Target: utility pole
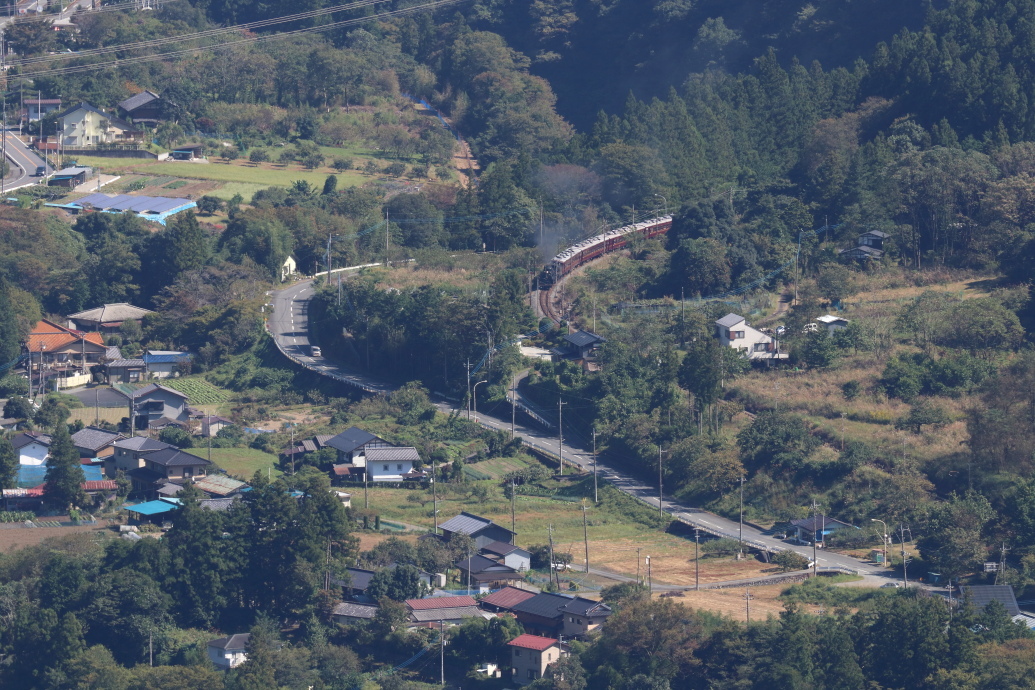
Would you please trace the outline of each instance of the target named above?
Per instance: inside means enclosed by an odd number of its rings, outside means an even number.
[[[433,453],[432,458],[433,467],[432,474],[433,502],[434,530],[434,534],[438,535],[438,525],[437,488],[437,483],[438,479],[437,474],[437,460]]]
[[[650,556],[647,556],[646,559],[647,572],[648,582],[648,595],[651,599],[653,592],[652,575],[651,560]]]
[[[563,476],[564,472],[563,459],[563,406],[565,403],[559,399],[558,404],[559,413],[558,436],[558,450],[560,470],[560,474]]]
[[[368,475],[369,465],[367,464],[364,468],[364,508],[367,509],[369,508],[368,490]]]
[[[589,558],[588,535],[588,525],[585,499],[582,500],[582,506],[584,529],[585,562],[585,573],[589,574]]]
[[[699,528],[695,528],[695,590],[699,590]]]
[[[596,441],[597,431],[594,426],[593,433],[593,468],[594,490],[594,504],[599,504],[598,493],[598,484],[597,461],[597,454]]]
[[[814,577],[818,577],[818,540],[819,534],[817,534],[816,529],[818,518],[818,506],[814,498],[813,505],[813,544],[814,548],[813,567],[813,573]]]
[[[637,560],[636,558],[637,566],[637,584],[642,585],[640,570],[640,559],[641,547],[637,547]]]
[[[903,570],[903,586],[904,588],[908,587],[907,572],[907,563],[905,549],[904,533],[905,529],[903,524],[900,522],[900,542]]]
[[[659,518],[664,518],[663,503],[663,487],[662,483],[663,479],[662,472],[662,455],[663,451],[659,442],[658,479],[659,477]]]
[[[385,261],[385,266],[388,267],[389,265],[389,245],[390,227],[389,214],[387,206],[385,211],[386,233],[386,239],[385,246],[386,250]]]
[[[445,687],[444,668],[444,621],[440,621],[440,682],[442,687]]]
[[[550,561],[549,565],[550,571],[550,581],[552,585],[554,581],[555,567],[552,531],[554,530],[551,523],[548,528],[549,538],[549,549]],[[558,580],[558,589],[559,587],[559,578]]]
[[[749,587],[747,587],[745,592],[746,612],[746,623],[750,624],[750,604],[751,596]]]
[[[743,473],[740,478],[740,508],[739,531],[740,552],[740,556],[742,559],[744,550],[743,529],[743,489],[745,477],[744,477]]]
[[[295,473],[295,459],[294,434],[295,430],[294,428],[294,424],[292,424],[291,429],[291,451],[290,455],[291,467],[291,474],[294,475]]]
[[[467,374],[467,415],[469,422],[471,418],[471,390],[470,373],[472,366],[469,357],[466,364]]]
[[[516,374],[512,380],[511,397],[512,409],[511,442],[516,438],[516,397],[517,393],[516,382]]]
[[[515,542],[516,540],[516,510],[515,505],[516,501],[515,482],[513,475],[512,474],[511,481],[511,518],[512,526],[511,530],[515,535]]]

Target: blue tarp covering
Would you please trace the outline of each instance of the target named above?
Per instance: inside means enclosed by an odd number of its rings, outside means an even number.
[[[179,499],[158,499],[160,500],[150,501],[132,506],[127,506],[125,510],[147,516],[165,513],[179,509],[180,505]]]
[[[17,488],[31,488],[39,486],[45,482],[46,465],[20,465],[18,473],[17,484]],[[105,479],[102,466],[88,466],[84,465],[82,467],[86,481],[99,481]]]

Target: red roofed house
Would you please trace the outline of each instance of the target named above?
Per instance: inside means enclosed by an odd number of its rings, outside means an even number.
[[[506,586],[496,592],[484,597],[479,601],[479,605],[484,609],[494,613],[511,612],[513,607],[537,595],[533,592],[524,590],[511,586]]]
[[[90,333],[69,329],[44,319],[39,321],[29,334],[26,346],[30,359],[29,372],[38,372],[35,384],[48,377],[56,377],[58,388],[68,388],[84,385],[90,382],[89,366],[100,363],[101,358],[107,351],[102,335],[96,332]]]
[[[507,644],[511,649],[512,681],[519,685],[526,685],[543,676],[550,664],[559,660],[563,653],[560,643],[557,639],[536,636],[528,634],[522,634]]]
[[[425,599],[408,599],[405,603],[409,612],[409,620],[411,625],[434,624],[444,623],[451,624],[459,624],[463,619],[483,616],[494,617],[481,611],[478,607],[478,603],[472,596],[448,596],[446,597],[433,597]]]

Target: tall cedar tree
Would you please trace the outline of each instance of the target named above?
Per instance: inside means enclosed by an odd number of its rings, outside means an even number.
[[[0,276],[0,368],[15,361],[21,353],[21,340],[15,314],[10,299],[7,282]],[[7,370],[0,369],[0,376]]]
[[[182,273],[199,268],[204,265],[209,255],[209,244],[204,232],[200,226],[194,213],[188,211],[176,215],[167,233],[169,243],[167,255],[167,281],[170,285]]]
[[[45,495],[48,502],[61,509],[71,506],[84,506],[87,502],[87,497],[82,488],[85,476],[80,463],[79,453],[72,442],[67,426],[59,423],[50,448],[50,458],[47,463]]]
[[[10,441],[5,438],[0,438],[0,489],[15,488],[17,473],[19,466],[19,459]]]

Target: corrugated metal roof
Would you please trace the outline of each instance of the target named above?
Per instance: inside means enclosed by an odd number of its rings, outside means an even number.
[[[416,610],[411,612],[411,618],[417,622],[437,621],[456,620],[464,618],[470,618],[482,616],[483,611],[476,606],[465,606],[461,607],[456,607],[426,610]]]
[[[416,461],[420,460],[419,454],[415,448],[409,447],[391,447],[387,448],[371,448],[366,451],[366,458],[368,463],[377,462],[393,462]]]
[[[473,597],[464,595],[458,596],[434,597],[426,599],[409,599],[404,602],[411,610],[429,610],[439,608],[452,608],[466,606],[476,606],[477,602]]]
[[[575,599],[561,609],[562,612],[572,614],[589,616],[610,615],[611,609],[605,603],[576,596]]]
[[[141,319],[148,314],[155,313],[150,310],[138,307],[128,303],[116,303],[112,304],[106,304],[100,307],[71,314],[67,318],[73,320],[87,320],[99,322],[117,322],[136,319]]]
[[[376,605],[370,605],[351,602],[344,602],[335,606],[332,612],[333,615],[350,617],[354,618],[371,619],[376,615],[378,608]]]
[[[583,347],[598,343],[602,343],[606,342],[606,339],[598,335],[588,332],[579,330],[575,333],[566,335],[564,339],[577,347]]]
[[[240,633],[216,639],[209,642],[207,646],[219,649],[228,650],[246,650],[250,637],[250,633]]]
[[[127,511],[136,513],[147,516],[166,513],[179,509],[179,505],[169,502],[176,499],[159,500],[150,501],[132,506],[125,507]]]
[[[245,482],[237,480],[227,476],[218,474],[213,474],[195,481],[195,486],[203,491],[224,496],[239,490],[247,485]]]
[[[147,456],[147,461],[166,467],[183,466],[200,466],[212,464],[207,459],[191,454],[173,447],[153,452]]]
[[[493,521],[464,512],[439,525],[441,529],[450,532],[464,533],[469,535],[479,531],[491,525]]]
[[[479,603],[502,608],[509,609],[524,601],[533,598],[536,594],[532,592],[508,586],[503,588],[498,591],[483,598]]]

